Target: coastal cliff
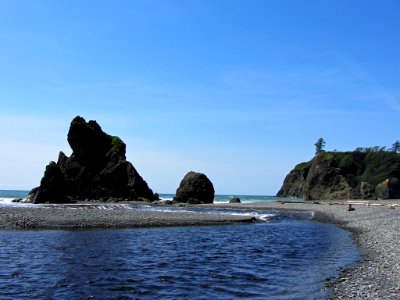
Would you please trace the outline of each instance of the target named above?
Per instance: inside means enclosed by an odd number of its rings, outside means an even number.
[[[84,118],[77,116],[72,120],[68,134],[68,142],[74,152],[68,158],[63,152],[59,153],[58,161],[48,163],[39,187],[33,189],[28,196],[28,201],[35,203],[56,203],[67,202],[71,200],[94,200],[111,201],[134,200],[154,200],[158,197],[152,191],[130,162],[126,161],[126,144],[118,137],[109,135],[102,130],[99,124],[95,121],[86,122]]]
[[[356,151],[352,152],[323,152],[319,153],[310,161],[298,164],[286,177],[282,186],[276,197],[291,197],[304,198],[304,200],[324,200],[347,199],[396,199],[400,198],[400,154],[395,152],[381,151]]]

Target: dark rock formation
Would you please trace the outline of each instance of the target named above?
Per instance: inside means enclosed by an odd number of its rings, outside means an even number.
[[[104,133],[96,121],[86,122],[83,118],[78,116],[72,120],[68,135],[68,141],[73,151],[72,155],[68,157],[62,152],[60,152],[57,163],[52,162],[47,166],[39,187],[32,190],[27,198],[32,202],[37,203],[49,202],[54,204],[71,200],[101,200],[106,201],[137,200],[141,198],[145,198],[151,201],[157,198],[130,162],[126,161],[125,153],[126,145],[120,138]]]
[[[375,193],[377,198],[380,199],[400,199],[400,183],[398,179],[396,178],[390,178],[392,179],[387,179],[377,185],[375,189]]]
[[[326,158],[324,155],[318,155],[312,162],[311,166],[303,186],[303,197],[308,200],[331,199],[351,199],[351,189],[345,178],[341,173],[340,169],[335,167],[331,160]]]
[[[241,203],[241,202],[240,198],[236,197],[234,197],[230,199],[229,202],[230,203]]]
[[[379,199],[400,198],[400,155],[393,152],[377,151],[379,152],[358,152],[329,152],[317,154],[311,161],[297,165],[285,178],[283,185],[277,194],[278,197],[292,197],[303,198],[306,200],[312,200],[355,199]]]
[[[309,171],[311,166],[311,162],[307,163],[301,163],[295,166],[295,167],[286,177],[282,186],[277,195],[277,197],[290,197],[303,198],[303,191]]]
[[[205,174],[193,172],[188,172],[185,176],[181,182],[176,192],[176,195],[173,200],[174,203],[203,204],[201,203],[213,203],[215,191],[212,183]]]
[[[65,181],[60,169],[58,165],[54,162],[50,162],[47,166],[42,179],[39,187],[35,188],[29,193],[28,198],[31,202],[38,203],[51,202],[58,203],[67,201],[65,186]]]

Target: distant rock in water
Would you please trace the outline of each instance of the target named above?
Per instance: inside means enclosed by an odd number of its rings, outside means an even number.
[[[57,163],[51,161],[47,167],[39,187],[32,190],[27,197],[29,201],[35,203],[60,203],[72,200],[101,200],[106,201],[110,199],[114,201],[146,199],[157,200],[152,191],[130,162],[125,160],[126,144],[118,137],[109,135],[103,132],[99,124],[95,121],[86,122],[82,117],[77,116],[72,120],[68,134],[68,142],[74,152],[69,158],[62,152],[60,152]]]
[[[240,198],[236,197],[234,197],[230,199],[229,202],[230,203],[241,203],[241,202]]]
[[[205,174],[192,172],[187,173],[181,182],[176,192],[176,195],[173,200],[174,203],[203,204],[204,203],[213,203],[215,193],[214,188],[212,183]]]
[[[394,152],[380,151],[373,151],[365,152],[355,151],[353,152],[325,152],[317,154],[311,161],[299,164],[287,175],[281,188],[277,194],[277,197],[296,197],[308,200],[360,199],[389,199],[400,198],[400,154]]]

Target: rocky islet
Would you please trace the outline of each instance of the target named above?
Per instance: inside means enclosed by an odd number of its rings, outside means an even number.
[[[92,120],[87,123],[84,118],[77,116],[71,122],[68,134],[68,142],[73,152],[70,158],[60,151],[57,162],[52,161],[47,165],[39,186],[31,190],[28,196],[28,202],[37,203],[64,203],[74,201],[94,200],[107,202],[130,201],[137,201],[154,202],[159,200],[158,194],[154,193],[149,187],[147,183],[139,174],[131,162],[126,160],[126,145],[119,137],[106,134],[97,122]],[[204,173],[189,172],[182,181],[178,189],[174,202],[194,204],[207,203],[213,203],[214,197],[214,186]]]
[[[95,121],[86,122],[84,118],[77,116],[72,120],[68,134],[68,142],[74,153],[69,157],[60,152],[57,162],[52,161],[47,166],[39,187],[32,190],[28,197],[29,201],[35,203],[60,203],[75,200],[93,200],[112,201],[135,200],[142,198],[156,201],[156,196],[145,181],[130,162],[125,159],[126,145],[119,137],[109,135],[102,130],[99,124]]]
[[[176,192],[176,195],[173,200],[176,203],[202,204],[214,203],[213,202],[215,194],[214,188],[212,183],[209,179],[205,174],[191,171],[184,176]]]

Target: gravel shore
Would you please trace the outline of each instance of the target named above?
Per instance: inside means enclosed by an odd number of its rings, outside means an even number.
[[[237,206],[250,208],[287,210],[292,211],[311,211],[315,212],[313,219],[317,221],[332,223],[352,232],[354,239],[362,254],[362,259],[358,264],[350,268],[341,270],[339,278],[334,278],[327,281],[327,285],[332,288],[334,295],[331,299],[400,299],[400,200],[388,200],[386,201],[370,201],[370,206],[366,203],[352,205],[353,211],[348,211],[348,201],[319,202],[321,204],[306,203],[285,203],[257,204],[241,204]]]
[[[235,204],[201,205],[196,207],[210,207],[243,209],[284,210],[293,212],[300,211],[314,212],[313,217],[315,221],[332,223],[352,232],[356,243],[359,247],[362,255],[361,261],[350,268],[341,270],[338,278],[329,279],[326,283],[334,292],[332,299],[400,299],[400,233],[398,229],[400,225],[400,200],[389,200],[385,201],[371,201],[369,206],[365,203],[351,205],[356,210],[348,211],[348,201],[321,202],[317,203],[297,203],[279,202],[263,204]],[[204,214],[185,212],[169,212],[132,210],[111,210],[93,209],[89,206],[85,209],[79,209],[75,206],[49,206],[38,208],[22,208],[0,207],[0,229],[79,229],[102,228],[152,227],[169,226],[190,226],[247,223],[254,222],[253,218],[246,216],[222,214]]]
[[[218,225],[244,223],[250,223],[254,222],[254,218],[243,216],[212,214],[199,214],[188,212],[171,212],[149,211],[130,209],[96,209],[94,205],[77,206],[75,205],[48,205],[39,208],[11,207],[0,207],[0,229],[73,229],[118,228],[152,227],[183,226]]]

